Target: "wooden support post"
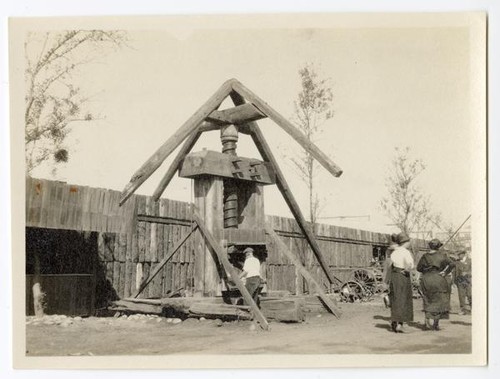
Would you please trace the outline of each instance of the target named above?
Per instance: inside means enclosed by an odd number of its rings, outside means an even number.
[[[167,253],[167,254],[155,267],[150,273],[147,278],[143,280],[139,287],[133,296],[133,298],[137,298],[139,295],[153,279],[160,271],[163,267],[172,257],[179,249],[185,242],[189,237],[197,228],[195,225],[190,231],[179,240],[171,251]]]
[[[295,266],[308,283],[310,290],[314,287],[318,294],[318,295],[323,302],[326,308],[337,317],[340,317],[341,313],[340,309],[336,305],[334,300],[328,297],[319,284],[309,272],[302,264],[299,258],[294,255],[287,247],[284,243],[279,237],[270,225],[266,225],[266,232],[270,237],[278,248],[281,253],[289,259]]]
[[[342,169],[339,167],[302,133],[290,122],[255,94],[238,81],[234,79],[232,89],[255,106],[284,130],[302,146],[307,151],[324,167],[333,175],[337,177],[342,174]]]
[[[156,189],[152,196],[153,201],[158,201],[161,196],[177,171],[180,164],[186,155],[190,152],[192,148],[199,138],[201,134],[198,127],[198,130],[192,133],[186,140],[184,144],[179,152],[171,164],[169,168]]]
[[[119,204],[122,205],[146,179],[150,177],[153,173],[163,162],[187,136],[195,131],[198,127],[210,113],[218,108],[222,102],[230,93],[234,80],[229,80],[222,85],[210,98],[207,102],[200,107],[153,155],[136,171],[122,192]]]
[[[213,233],[223,229],[223,179],[211,176],[209,177],[196,178],[194,181],[194,198],[195,206],[198,210],[203,223],[206,229]],[[219,277],[216,262],[212,255],[212,251],[207,248],[204,236],[197,233],[195,239],[194,286],[194,294],[196,297],[207,296],[215,296],[220,295]]]
[[[339,284],[343,282],[330,273],[328,265],[324,259],[318,244],[313,234],[308,227],[305,219],[298,205],[274,156],[261,131],[256,122],[251,122],[246,125],[250,131],[250,134],[259,152],[264,160],[270,162],[276,174],[276,183],[281,193],[290,209],[305,237],[312,249],[321,266],[323,271],[331,284],[335,283]],[[231,95],[233,102],[237,105],[244,103],[244,99],[238,93],[232,92]]]
[[[236,273],[234,268],[229,261],[224,251],[220,245],[215,239],[213,235],[206,228],[200,216],[195,209],[193,212],[193,218],[211,248],[215,253],[226,271],[234,282],[242,295],[246,303],[250,305],[253,315],[257,320],[262,328],[266,330],[268,329],[269,325],[266,319],[256,304],[237,273]]]

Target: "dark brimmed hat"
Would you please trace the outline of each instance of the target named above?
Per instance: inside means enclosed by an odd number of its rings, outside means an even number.
[[[432,239],[429,243],[429,248],[433,250],[436,250],[443,246],[443,245],[439,239]]]
[[[397,236],[397,243],[401,245],[402,244],[411,240],[410,239],[405,233],[399,233]]]
[[[393,243],[397,243],[398,241],[398,234],[394,233],[392,235],[391,233],[390,240]]]
[[[254,252],[253,248],[249,247],[248,247],[244,249],[243,253],[246,254],[251,253],[253,254]]]

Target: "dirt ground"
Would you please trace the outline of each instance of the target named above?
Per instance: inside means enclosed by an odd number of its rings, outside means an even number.
[[[452,312],[449,320],[442,320],[442,331],[423,331],[422,300],[414,299],[415,322],[405,326],[405,334],[395,334],[390,329],[389,310],[384,307],[382,300],[378,297],[369,302],[359,303],[341,303],[343,314],[340,320],[330,314],[308,314],[305,322],[299,324],[271,322],[269,331],[264,331],[250,321],[222,322],[218,320],[208,320],[188,319],[183,321],[154,316],[112,317],[68,318],[51,316],[42,321],[27,316],[26,343],[28,356],[133,355],[198,354],[365,354],[458,354],[471,352],[471,315],[458,315],[458,305],[452,300]],[[456,294],[452,294],[452,299],[456,298]]]

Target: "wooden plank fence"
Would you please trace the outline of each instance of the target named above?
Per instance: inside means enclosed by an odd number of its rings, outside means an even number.
[[[142,279],[147,276],[179,238],[190,229],[190,203],[162,199],[155,203],[150,197],[134,195],[121,207],[119,206],[120,192],[107,189],[94,188],[41,179],[26,178],[26,227],[37,228],[98,232],[98,260],[106,279],[120,298],[127,297],[134,293]],[[332,272],[341,279],[350,273],[349,267],[368,267],[373,256],[373,246],[386,246],[389,235],[323,224],[318,224],[315,230],[319,245]],[[193,289],[195,252],[194,239],[190,240],[177,252],[143,293],[141,297],[162,297],[169,293],[183,289],[188,296]],[[294,219],[267,215],[267,221],[293,253],[297,255],[317,280],[326,287],[328,283]],[[293,293],[300,293],[305,289],[303,281],[291,262],[269,243],[267,260],[264,268],[269,290],[287,290]],[[158,216],[170,219],[169,223],[147,222],[145,216]],[[426,248],[422,241],[418,241],[419,250]]]

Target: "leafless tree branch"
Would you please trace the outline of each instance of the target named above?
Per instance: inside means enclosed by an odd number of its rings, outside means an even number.
[[[82,30],[68,30],[68,31],[44,33],[41,41],[37,41],[34,33],[29,34],[25,43],[26,63],[25,79],[26,83],[25,136],[27,169],[28,173],[51,157],[67,157],[67,150],[64,154],[60,153],[63,143],[70,130],[69,126],[72,122],[82,120],[87,121],[95,119],[90,112],[83,109],[89,98],[81,95],[80,87],[75,85],[72,76],[80,68],[94,61],[111,48],[118,48],[127,43],[127,35],[124,31]]]

